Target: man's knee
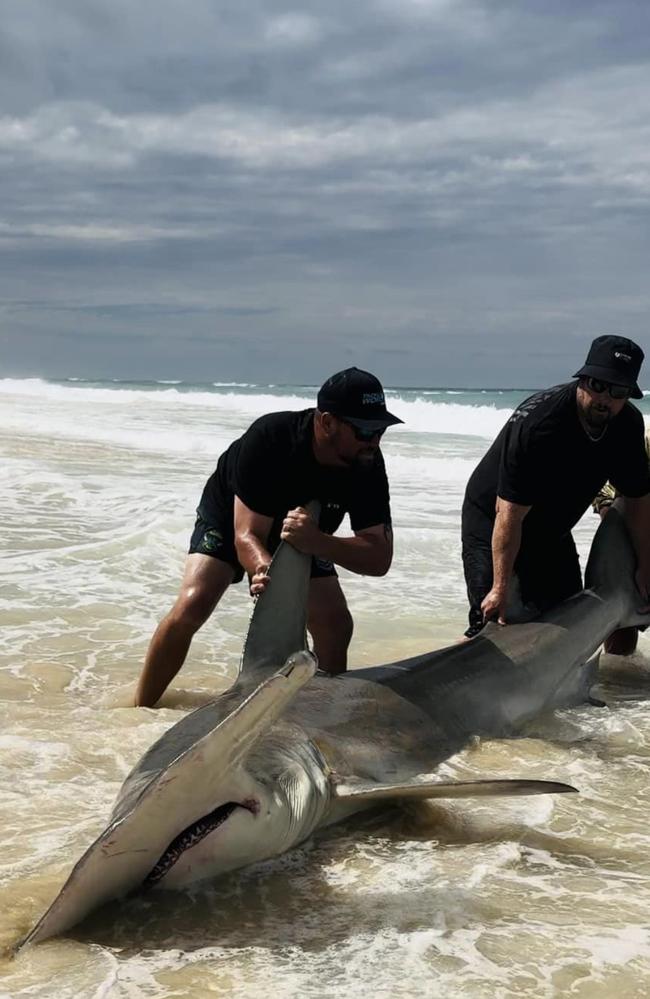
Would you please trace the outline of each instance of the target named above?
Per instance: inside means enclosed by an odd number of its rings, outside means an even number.
[[[315,641],[319,639],[346,649],[352,637],[353,629],[353,621],[344,594],[336,576],[311,580],[308,611],[308,628]]]
[[[173,627],[194,633],[205,623],[212,613],[218,601],[219,597],[210,588],[194,585],[182,589],[174,606],[168,616],[168,620]]]
[[[346,648],[350,643],[352,638],[354,627],[354,622],[351,614],[346,604],[337,617],[338,622],[337,629],[341,637],[341,643],[345,642]]]
[[[167,616],[168,625],[180,631],[194,632],[200,628],[210,616],[225,591],[233,580],[234,572],[232,566],[219,560],[201,554],[193,553],[188,556],[178,597],[172,609]]]
[[[347,645],[351,640],[354,626],[353,619],[345,601],[339,603],[327,605],[320,605],[313,608],[309,615],[308,626],[313,635],[336,635],[337,639]]]

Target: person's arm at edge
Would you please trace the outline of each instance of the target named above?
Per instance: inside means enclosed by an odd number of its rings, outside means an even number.
[[[492,537],[493,581],[492,588],[482,602],[481,607],[485,621],[496,616],[499,624],[506,624],[505,616],[509,585],[512,577],[515,561],[521,545],[522,526],[524,518],[532,507],[507,501],[501,497],[497,497],[495,522]]]
[[[251,579],[250,592],[254,597],[262,592],[268,581],[267,573],[272,557],[265,546],[273,522],[272,518],[255,512],[245,505],[239,497],[234,496],[234,539],[238,560]]]
[[[332,562],[354,573],[373,576],[384,576],[388,571],[392,562],[393,546],[392,526],[388,523],[376,525],[356,531],[352,537],[339,537],[323,533],[304,508],[298,507],[287,514],[283,524],[281,538],[303,552]]]
[[[637,558],[637,567],[635,577],[636,584],[644,603],[639,609],[641,613],[650,612],[650,493],[636,498],[628,497],[623,497],[623,515],[631,537]]]

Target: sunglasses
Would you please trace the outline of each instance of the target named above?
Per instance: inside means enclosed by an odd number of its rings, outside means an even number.
[[[376,438],[381,438],[386,429],[385,427],[374,429],[363,428],[345,420],[340,420],[345,424],[351,428],[355,438],[358,442],[369,443]]]
[[[615,384],[592,377],[587,377],[586,382],[587,388],[591,391],[597,394],[608,392],[612,399],[618,400],[627,399],[630,395],[631,389],[626,386]]]

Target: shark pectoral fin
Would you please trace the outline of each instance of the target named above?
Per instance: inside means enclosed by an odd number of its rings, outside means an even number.
[[[402,783],[382,784],[352,779],[345,781],[334,780],[334,796],[339,800],[383,800],[403,798],[447,798],[519,796],[549,793],[558,793],[577,792],[576,788],[564,783],[550,781],[518,779],[511,780],[501,779],[460,782],[445,782],[416,779]]]
[[[251,618],[240,665],[240,673],[261,669],[277,669],[293,652],[307,649],[306,634],[307,605],[311,565],[311,556],[303,554],[286,542],[281,542],[274,555],[269,571],[269,584],[256,601]],[[320,513],[320,504],[315,500],[305,506],[309,514],[317,521]]]

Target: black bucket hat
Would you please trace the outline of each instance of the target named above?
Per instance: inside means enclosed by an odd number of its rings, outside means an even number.
[[[319,391],[317,398],[317,407],[320,412],[328,412],[360,428],[370,430],[380,430],[392,425],[403,423],[403,421],[386,410],[383,386],[374,375],[352,366],[329,377]]]
[[[631,389],[631,397],[638,399],[644,396],[637,383],[638,376],[645,355],[640,347],[628,338],[616,335],[602,335],[593,341],[589,350],[585,364],[573,377],[591,377],[614,384],[626,386]]]

